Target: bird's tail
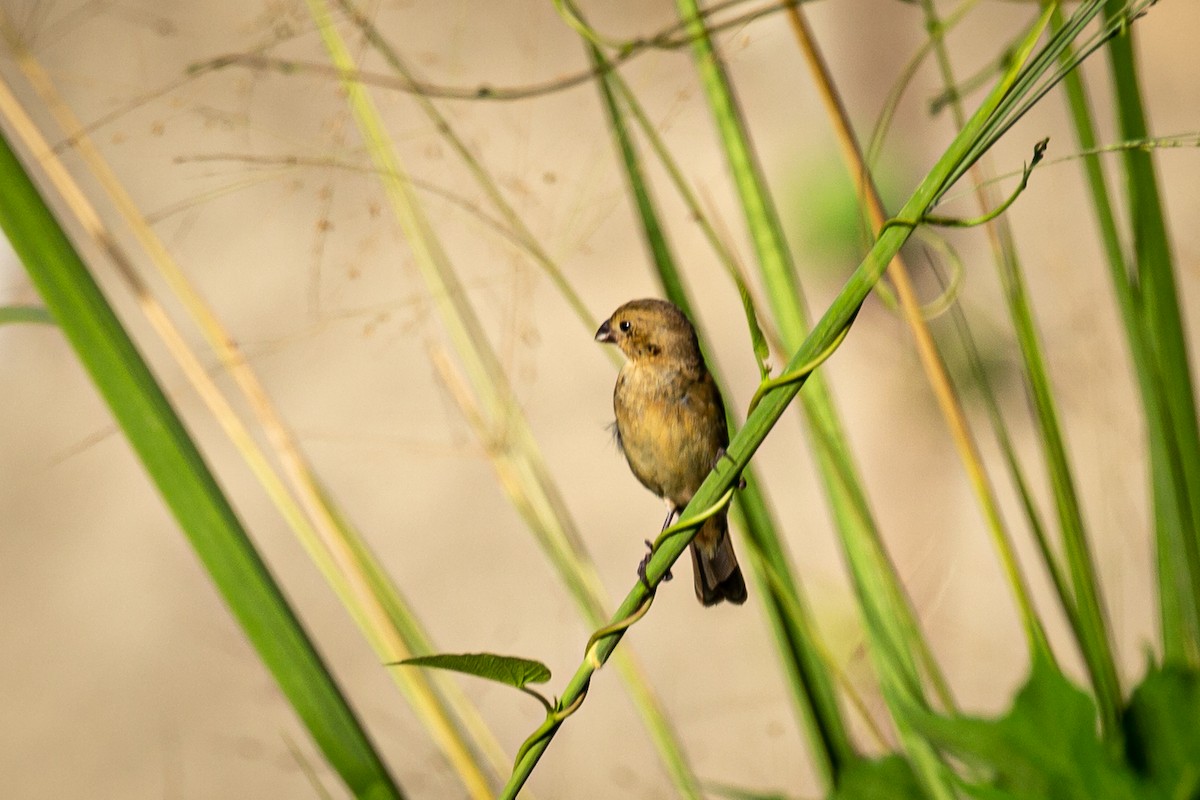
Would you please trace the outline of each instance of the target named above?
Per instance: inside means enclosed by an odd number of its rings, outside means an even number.
[[[726,600],[734,604],[743,604],[747,598],[746,585],[735,554],[729,533],[725,514],[719,514],[706,521],[690,545],[693,559],[695,589],[697,597],[704,606],[711,606]]]

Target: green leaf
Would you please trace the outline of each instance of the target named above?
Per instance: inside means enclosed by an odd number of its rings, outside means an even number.
[[[923,800],[927,797],[916,778],[908,761],[898,755],[890,755],[877,760],[861,759],[850,764],[844,772],[835,791],[830,795],[829,800]]]
[[[1018,800],[1146,800],[1163,796],[1146,788],[1125,764],[1113,758],[1099,737],[1096,707],[1091,697],[1071,683],[1048,660],[1036,659],[1030,678],[1018,693],[1009,712],[999,719],[965,718],[952,719],[926,714],[913,714],[914,725],[937,745],[983,772],[984,784],[967,784],[965,788],[972,796]]]
[[[1141,684],[1133,693],[1123,719],[1128,757],[1136,770],[1154,786],[1171,798],[1200,798],[1200,671],[1168,666],[1150,670]]]
[[[548,667],[538,661],[517,657],[500,655],[489,653],[469,653],[467,654],[439,654],[410,658],[396,663],[402,665],[445,669],[488,679],[520,689],[531,683],[546,683],[552,676]]]
[[[22,323],[34,323],[52,325],[56,324],[52,314],[45,308],[33,306],[2,306],[0,310],[0,325]]]
[[[755,305],[744,280],[739,275],[735,275],[736,282],[740,298],[742,302],[761,379],[766,379],[769,374],[770,369],[767,363],[770,357],[770,351],[767,341],[759,323]]]

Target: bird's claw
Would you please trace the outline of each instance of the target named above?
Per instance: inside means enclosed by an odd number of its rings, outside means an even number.
[[[648,592],[653,592],[654,588],[650,584],[646,574],[646,570],[653,555],[654,550],[653,543],[649,540],[645,540],[648,551],[639,564],[637,572],[640,581]],[[673,576],[669,568],[664,574],[662,578],[662,582],[666,582],[672,580]]]

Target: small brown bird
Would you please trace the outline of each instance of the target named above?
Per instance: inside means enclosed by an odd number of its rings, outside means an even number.
[[[597,330],[596,341],[616,344],[628,359],[619,373],[614,392],[617,440],[635,477],[654,494],[666,500],[670,509],[668,522],[688,504],[729,443],[722,398],[700,352],[695,330],[682,311],[669,302],[655,299],[633,300],[618,308]],[[746,586],[729,537],[726,513],[722,512],[704,522],[691,544],[697,598],[707,607],[725,600],[741,605],[747,598]]]

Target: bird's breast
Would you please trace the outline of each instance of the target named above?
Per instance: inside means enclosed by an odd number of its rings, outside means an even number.
[[[648,489],[678,506],[686,504],[712,467],[722,444],[725,416],[717,398],[708,396],[710,382],[697,381],[672,370],[651,369],[631,362],[620,372],[614,396],[614,408],[622,447],[633,473]]]

